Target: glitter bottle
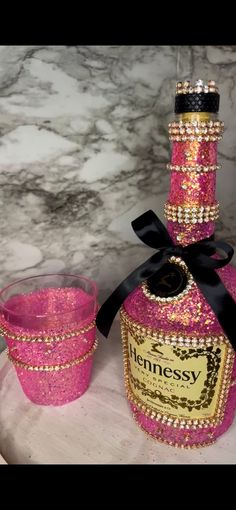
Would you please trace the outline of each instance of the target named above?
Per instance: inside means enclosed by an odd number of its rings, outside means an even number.
[[[212,443],[229,428],[233,420],[236,404],[236,365],[234,351],[210,306],[195,283],[184,262],[179,257],[171,257],[168,263],[156,279],[147,281],[130,294],[121,308],[121,326],[124,356],[125,383],[127,395],[135,421],[146,432],[157,440],[177,447],[188,448],[206,446]],[[219,168],[217,161],[217,144],[223,131],[223,122],[218,120],[219,94],[215,82],[210,80],[207,85],[198,79],[194,86],[187,81],[177,83],[175,103],[175,120],[168,125],[172,149],[171,163],[167,165],[170,172],[170,189],[165,208],[168,231],[175,243],[185,246],[210,236],[214,233],[214,223],[219,214],[219,205],[215,198],[216,173]],[[227,289],[236,301],[236,271],[230,264],[217,271]]]

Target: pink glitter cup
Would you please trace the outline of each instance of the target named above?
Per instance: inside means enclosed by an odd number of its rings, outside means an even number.
[[[9,285],[0,292],[0,329],[7,343],[9,359],[13,362],[21,385],[25,394],[32,402],[42,405],[62,405],[78,398],[86,391],[89,385],[92,366],[93,354],[97,346],[96,335],[95,318],[97,311],[97,288],[94,282],[80,276],[61,274],[50,274],[26,278]]]

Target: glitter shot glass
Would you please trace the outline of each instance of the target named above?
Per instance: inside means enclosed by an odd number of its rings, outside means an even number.
[[[22,388],[25,394],[32,402],[42,405],[62,405],[79,398],[89,387],[94,352],[97,346],[95,319],[97,311],[97,288],[94,282],[80,276],[61,274],[50,274],[26,278],[13,283],[3,289],[0,293],[0,331],[5,338],[8,348],[8,355],[10,360],[14,365]]]

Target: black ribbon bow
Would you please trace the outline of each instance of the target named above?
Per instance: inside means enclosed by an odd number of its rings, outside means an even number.
[[[200,241],[184,247],[174,244],[168,232],[165,227],[153,211],[149,210],[137,218],[131,223],[134,231],[139,238],[147,245],[158,250],[147,260],[132,272],[113,292],[101,307],[97,315],[96,324],[100,332],[107,338],[113,321],[120,307],[129,294],[142,282],[152,277],[167,263],[169,258],[174,255],[180,257],[186,264],[196,283],[214,312],[222,328],[236,351],[236,303],[225,287],[219,276],[214,270],[223,267],[228,264],[234,254],[234,250],[228,243],[221,241],[215,241],[213,237],[204,239]],[[217,249],[222,250],[227,255],[224,259],[210,257],[217,252]]]

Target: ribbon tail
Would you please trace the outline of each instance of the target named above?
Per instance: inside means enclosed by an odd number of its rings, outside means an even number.
[[[236,303],[224,285],[217,273],[212,269],[193,266],[192,264],[187,264],[199,288],[214,312],[223,330],[233,346],[234,350],[236,350],[236,327],[235,323],[236,315]]]
[[[99,331],[106,337],[108,337],[110,329],[114,319],[122,304],[131,292],[135,290],[139,284],[153,276],[168,260],[168,253],[165,253],[161,250],[153,255],[136,269],[118,286],[104,303],[98,312],[96,319],[96,324]]]
[[[144,213],[131,222],[132,227],[135,233],[143,243],[155,249],[159,249],[164,246],[173,246],[173,241],[170,236],[166,228],[157,216],[152,210],[149,210]]]

